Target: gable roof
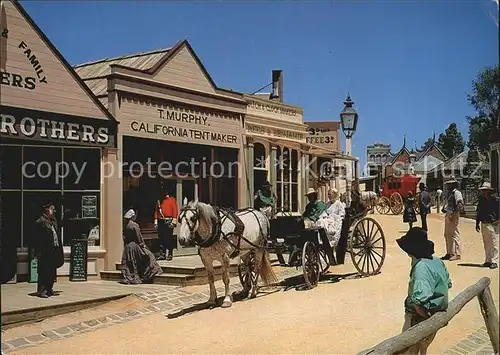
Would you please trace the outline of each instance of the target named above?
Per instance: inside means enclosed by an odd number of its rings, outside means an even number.
[[[101,59],[97,61],[80,64],[75,66],[76,71],[84,80],[99,77],[105,76],[111,73],[111,66],[121,67],[136,71],[153,75],[157,72],[182,49],[186,47],[214,89],[232,93],[239,94],[232,90],[223,89],[218,87],[193,49],[188,40],[184,39],[176,43],[173,47],[128,55],[112,58]]]
[[[80,77],[57,49],[38,26],[17,0],[8,0],[17,10],[24,18],[32,28],[40,37],[42,40],[52,52],[55,56],[65,68],[79,86],[81,87],[91,100],[108,119],[118,123],[114,117],[99,100],[87,86]]]
[[[445,159],[447,158],[446,156],[434,141],[433,142],[433,143],[427,147],[428,148],[422,151],[418,153],[420,154],[417,156],[417,160],[419,160],[424,157],[425,157],[432,148],[435,148]]]

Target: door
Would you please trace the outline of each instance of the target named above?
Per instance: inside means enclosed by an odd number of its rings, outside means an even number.
[[[198,198],[198,182],[194,179],[178,179],[177,182],[177,191],[178,197],[177,199],[179,210],[183,207],[185,203],[192,201]],[[198,253],[197,247],[193,246],[182,247],[177,240],[177,250],[176,255],[197,255]],[[177,235],[177,229],[173,232]]]

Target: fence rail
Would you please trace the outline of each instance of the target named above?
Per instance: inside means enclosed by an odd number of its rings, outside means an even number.
[[[495,354],[499,354],[499,343],[500,339],[499,328],[499,320],[498,315],[490,289],[490,279],[486,277],[480,279],[477,283],[469,287],[457,295],[449,304],[446,312],[439,312],[435,314],[428,319],[395,336],[384,341],[372,348],[361,351],[358,355],[382,355],[395,354],[403,352],[411,346],[416,344],[440,329],[446,326],[453,317],[460,312],[463,307],[474,298],[478,298],[481,310],[486,326]]]

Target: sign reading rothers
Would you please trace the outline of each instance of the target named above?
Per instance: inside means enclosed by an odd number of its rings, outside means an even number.
[[[122,104],[120,116],[123,122],[123,118],[133,117],[127,125],[129,133],[135,136],[139,136],[193,143],[194,140],[199,144],[239,147],[241,134],[237,134],[241,131],[241,124],[239,118],[235,116],[225,116],[208,112],[202,112],[176,106],[159,105],[141,102],[126,98]],[[145,117],[143,112],[141,115],[132,115],[132,111],[146,109],[150,118],[143,120],[135,119],[139,116]]]
[[[340,149],[339,141],[340,131],[340,122],[334,121],[318,121],[314,122],[305,122],[308,127],[309,136],[306,138],[306,142],[310,144],[316,145],[320,147],[335,151],[339,151]]]

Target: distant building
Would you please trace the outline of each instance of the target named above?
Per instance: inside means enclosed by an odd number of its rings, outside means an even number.
[[[366,153],[367,155],[367,165],[365,170],[366,174],[370,177],[375,177],[375,185],[382,186],[382,179],[384,168],[387,164],[389,162],[392,160],[393,156],[391,152],[391,145],[380,142],[377,142],[372,145],[368,145]]]

